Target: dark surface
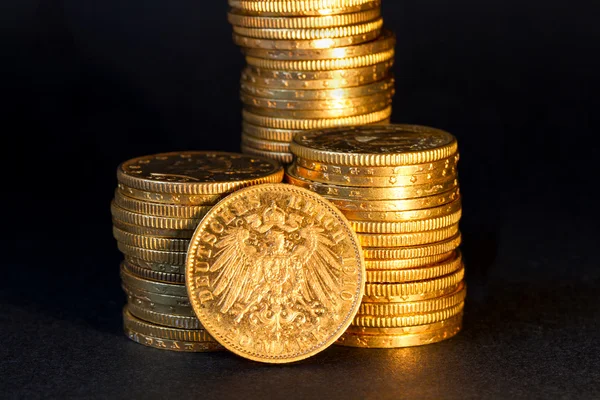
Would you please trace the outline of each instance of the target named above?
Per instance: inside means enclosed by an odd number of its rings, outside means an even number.
[[[238,150],[240,117],[237,80],[244,60],[231,42],[225,1],[124,2],[20,1],[5,17],[2,74],[5,113],[14,122],[2,131],[12,139],[4,147],[2,208],[6,211],[2,232],[3,258],[0,288],[0,397],[19,398],[358,398],[503,398],[600,399],[600,269],[598,264],[597,143],[597,60],[592,56],[598,47],[597,10],[546,1],[384,1],[385,24],[398,34],[396,68],[397,85],[393,121],[425,124],[447,129],[458,137],[461,151],[460,176],[464,197],[463,230],[469,289],[464,331],[451,340],[430,346],[398,350],[367,350],[335,347],[294,366],[265,366],[227,354],[178,354],[147,348],[127,340],[121,331],[120,313],[125,300],[119,286],[118,266],[120,255],[111,236],[109,204],[116,183],[114,170],[119,162],[141,154],[184,149]]]

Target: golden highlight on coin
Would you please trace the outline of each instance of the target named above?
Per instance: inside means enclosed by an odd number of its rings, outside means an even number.
[[[336,340],[350,324],[360,305],[364,286],[364,263],[356,236],[341,213],[317,195],[305,189],[279,184],[268,184],[239,190],[216,205],[202,221],[195,233],[188,254],[186,283],[193,308],[205,329],[222,345],[237,354],[261,362],[280,363],[297,361],[318,353]]]

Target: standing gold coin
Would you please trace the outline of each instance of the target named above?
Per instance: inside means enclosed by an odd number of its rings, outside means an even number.
[[[457,142],[455,137],[448,133],[438,129],[415,125],[391,124],[390,125],[370,126],[327,130],[313,131],[295,136],[291,144],[291,151],[298,157],[336,165],[359,166],[370,166],[379,167],[429,163],[450,157],[457,152]]]
[[[271,184],[247,188],[236,192],[217,204],[203,220],[196,231],[188,252],[186,283],[193,308],[202,324],[215,339],[228,349],[244,357],[261,362],[280,363],[297,361],[315,354],[329,346],[345,331],[359,308],[364,288],[364,261],[356,236],[342,214],[316,194],[304,189],[282,184]]]
[[[222,194],[246,186],[263,183],[273,183],[282,181],[283,172],[281,167],[276,161],[234,153],[218,152],[174,152],[141,157],[129,160],[121,164],[117,171],[117,179],[124,185],[141,190],[154,192],[196,195]]]

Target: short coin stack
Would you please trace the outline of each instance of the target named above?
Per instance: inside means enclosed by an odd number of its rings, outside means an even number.
[[[244,105],[243,120],[242,152],[266,156],[288,164],[293,160],[288,146],[294,134],[306,130],[387,122],[391,114],[391,104],[394,91],[394,81],[390,71],[393,63],[395,38],[391,32],[382,29],[381,5],[379,0],[228,0],[231,9],[228,15],[234,31],[233,36],[235,43],[242,47],[248,65],[242,73],[241,84],[241,99]]]
[[[206,351],[222,349],[220,345],[205,331],[195,315],[189,301],[185,285],[186,254],[190,240],[202,217],[224,196],[242,187],[263,183],[277,183],[283,179],[283,170],[276,161],[248,155],[218,152],[186,152],[159,154],[132,159],[121,164],[117,172],[118,186],[111,208],[113,220],[113,233],[125,258],[121,265],[122,286],[128,297],[128,303],[123,312],[124,326],[127,336],[137,342],[153,347],[179,351]]]
[[[433,343],[455,335],[461,328],[466,288],[463,281],[464,267],[458,247],[461,239],[458,224],[462,212],[456,170],[458,158],[456,138],[448,133],[437,129],[411,125],[387,125],[379,126],[318,130],[295,135],[290,148],[296,159],[285,171],[288,183],[307,188],[322,195],[336,205],[349,220],[356,232],[363,249],[367,274],[365,293],[361,307],[351,326],[336,343],[349,346],[393,348]]]

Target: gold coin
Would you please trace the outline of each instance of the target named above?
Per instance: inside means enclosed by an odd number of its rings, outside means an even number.
[[[276,152],[258,149],[245,145],[241,145],[241,149],[243,153],[253,155],[257,155],[262,157],[271,158],[281,163],[286,164],[293,162],[293,155],[290,153],[280,152]]]
[[[338,345],[353,347],[370,348],[396,348],[416,346],[439,342],[454,336],[462,329],[462,314],[458,314],[457,317],[444,321],[444,327],[434,330],[429,330],[417,333],[409,334],[387,335],[371,335],[346,333],[340,337],[336,343]]]
[[[113,202],[111,205],[112,218],[127,224],[139,225],[145,227],[160,229],[181,230],[194,230],[200,220],[199,218],[195,219],[174,218],[166,217],[161,217],[133,212],[124,209],[118,206]]]
[[[128,303],[127,308],[132,315],[140,320],[163,326],[175,328],[193,330],[204,329],[197,318],[193,317],[169,314],[161,313],[157,312],[141,307],[134,303]]]
[[[389,92],[394,89],[394,81],[393,76],[389,78],[359,86],[347,88],[318,90],[290,89],[277,89],[268,87],[258,86],[241,81],[241,87],[242,91],[249,95],[268,100],[276,100],[280,102],[288,100],[293,101],[316,101],[360,98],[366,96]],[[259,106],[261,104],[253,104]]]
[[[123,320],[125,328],[144,334],[151,336],[165,339],[189,341],[192,342],[204,342],[215,341],[204,329],[191,330],[189,329],[181,329],[161,326],[145,322],[133,316],[128,310],[128,306],[125,306],[123,313]]]
[[[456,200],[441,206],[422,209],[418,209],[405,211],[355,211],[343,210],[344,215],[353,223],[363,221],[371,221],[375,224],[379,222],[400,223],[428,219],[437,218],[456,213],[461,210],[461,201],[459,196]]]
[[[253,38],[239,35],[233,32],[233,40],[235,44],[244,48],[249,48],[271,50],[283,50],[294,51],[294,49],[315,49],[324,48],[322,49],[339,48],[369,42],[380,36],[381,30],[381,26],[375,30],[365,33],[342,37],[302,40],[288,40],[266,39]]]
[[[159,338],[152,336],[143,334],[127,328],[125,328],[124,331],[125,335],[131,340],[135,342],[146,346],[164,350],[184,352],[208,352],[225,350],[222,346],[216,342],[190,342],[175,340]]]
[[[362,246],[371,247],[400,247],[422,245],[432,243],[437,243],[455,236],[458,232],[458,224],[455,224],[448,227],[429,231],[394,234],[382,234],[356,233]]]
[[[132,246],[119,242],[117,242],[118,249],[124,254],[128,256],[156,263],[161,263],[173,265],[185,265],[186,252],[174,252],[150,250],[144,248]]]
[[[391,106],[368,114],[342,118],[335,118],[325,119],[321,118],[313,119],[294,119],[265,116],[253,113],[246,109],[242,110],[243,119],[249,123],[260,126],[280,129],[303,130],[318,129],[328,127],[333,127],[348,126],[370,124],[390,117],[392,110]]]
[[[308,90],[331,91],[345,89],[370,84],[392,77],[391,69],[395,60],[391,59],[380,63],[360,68],[322,71],[296,71],[263,69],[251,66],[247,66],[242,72],[241,79],[241,85],[252,85],[255,91],[259,88],[268,92],[271,90],[286,90],[290,91],[297,90]]]
[[[163,263],[151,262],[137,258],[125,255],[125,261],[129,264],[134,265],[140,268],[147,269],[157,272],[171,274],[185,274],[185,266],[178,265],[174,265]]]
[[[369,221],[350,221],[355,231],[355,232],[375,234],[393,234],[431,231],[445,228],[458,223],[463,212],[459,210],[452,214],[435,218],[411,221],[395,222]]]
[[[145,227],[140,225],[132,224],[125,223],[117,219],[113,218],[113,223],[114,227],[126,232],[137,235],[151,236],[155,237],[164,238],[169,238],[190,239],[195,231],[191,230],[165,229]]]
[[[447,170],[449,173],[455,171],[459,158],[459,153],[455,153],[451,157],[428,163],[397,166],[384,166],[380,167],[366,166],[351,166],[327,164],[303,158],[298,158],[297,163],[298,166],[321,173],[326,173],[340,175],[347,175],[351,177],[359,177],[363,178],[374,177],[407,176],[429,174],[442,170]]]
[[[345,109],[365,106],[369,104],[385,101],[394,95],[394,90],[391,88],[386,91],[376,93],[364,96],[351,98],[341,97],[337,99],[315,100],[288,100],[270,99],[258,97],[241,92],[240,97],[241,101],[248,106],[264,108],[276,113],[279,111],[291,112],[292,111],[310,111],[314,113],[315,110],[325,111]]]
[[[364,285],[364,262],[356,236],[341,213],[317,195],[307,190],[283,184],[272,184],[243,189],[224,199],[209,212],[196,231],[188,252],[186,283],[192,305],[202,324],[214,338],[230,350],[244,357],[263,362],[280,363],[297,361],[315,354],[332,344],[346,329],[359,308]]]
[[[454,256],[454,251],[450,251],[450,252],[422,257],[417,258],[399,259],[384,260],[372,259],[365,259],[365,267],[367,271],[388,270],[410,269],[424,267],[450,259]]]
[[[452,202],[460,198],[460,192],[458,187],[448,191],[430,196],[423,197],[392,200],[370,200],[346,199],[323,194],[323,197],[327,199],[344,212],[349,211],[384,211],[388,212],[417,210],[441,206]]]
[[[293,185],[300,186],[325,196],[349,200],[358,199],[365,201],[373,200],[377,201],[386,200],[402,200],[427,197],[441,193],[446,193],[454,188],[458,186],[458,180],[452,177],[443,181],[420,185],[404,186],[374,187],[354,187],[320,183],[301,178],[293,174],[294,167],[288,167],[285,177],[285,181]]]
[[[173,296],[186,298],[187,294],[185,286],[179,284],[167,283],[149,280],[138,277],[128,272],[123,264],[121,266],[121,277],[123,284],[130,288],[136,289],[156,294]]]
[[[120,165],[117,172],[117,178],[120,183],[130,187],[146,191],[192,195],[221,194],[243,187],[262,183],[281,182],[283,175],[282,167],[277,163],[271,160],[234,153],[216,152],[176,152],[152,155],[136,158],[125,162]]]
[[[151,269],[143,268],[135,264],[125,262],[123,265],[124,269],[130,274],[140,278],[146,280],[156,281],[166,283],[178,284],[180,285],[185,284],[185,275],[178,273],[170,273],[155,271]]]
[[[363,247],[363,251],[365,259],[376,260],[396,260],[417,258],[443,254],[447,253],[456,249],[461,244],[461,236],[460,233],[451,238],[440,242],[426,245],[413,246],[407,247],[395,247],[391,248],[373,247]]]
[[[135,304],[140,307],[157,312],[176,315],[187,316],[196,316],[191,306],[187,297],[163,295],[141,290],[136,288],[129,287],[123,283],[122,287],[128,298],[128,302],[131,304]]]
[[[416,281],[427,280],[450,274],[456,271],[462,267],[462,257],[459,251],[457,252],[457,256],[451,259],[440,262],[439,263],[419,268],[406,269],[386,270],[379,269],[373,270],[367,270],[367,282],[374,283],[400,283]]]
[[[363,302],[370,303],[380,303],[384,304],[391,303],[395,303],[420,302],[446,296],[456,291],[458,287],[463,282],[459,282],[459,284],[451,286],[431,292],[427,293],[419,293],[411,295],[405,295],[397,296],[389,295],[383,296],[375,295],[371,296],[367,295],[363,296]]]
[[[370,66],[391,60],[395,54],[394,49],[390,49],[382,52],[347,58],[300,60],[285,60],[254,57],[256,56],[246,55],[246,61],[249,65],[257,67],[278,70],[305,71],[333,70],[358,68]],[[246,49],[243,53],[247,54],[251,52]],[[296,53],[291,50],[290,53]]]
[[[311,29],[337,27],[358,24],[373,20],[381,16],[381,9],[379,7],[352,13],[334,15],[327,15],[307,17],[298,17],[294,18],[284,17],[266,17],[258,15],[247,15],[239,10],[231,10],[228,14],[228,20],[234,27],[242,27],[260,29]]]
[[[366,114],[381,110],[389,106],[392,102],[393,93],[374,96],[372,101],[354,106],[341,108],[322,108],[303,110],[305,109],[274,109],[245,105],[245,108],[251,113],[260,115],[283,118],[298,119],[324,119],[341,118]]]
[[[137,213],[171,218],[190,219],[200,219],[209,211],[212,206],[184,206],[154,203],[149,202],[128,197],[124,195],[118,189],[115,193],[114,202],[117,206],[125,210]]]
[[[290,175],[319,183],[337,185],[356,187],[389,187],[416,186],[436,183],[457,177],[455,169],[440,169],[427,174],[401,175],[375,176],[363,176],[345,175],[327,172],[321,172],[304,168],[295,163],[290,169]]]
[[[180,206],[206,206],[215,204],[227,194],[199,195],[185,195],[173,193],[164,193],[152,192],[135,189],[119,183],[118,186],[118,190],[122,195],[139,200],[156,203],[177,205]]]
[[[392,124],[384,125],[311,131],[295,137],[291,144],[291,150],[298,157],[336,165],[361,166],[371,166],[380,167],[429,163],[450,157],[457,152],[457,142],[454,136],[444,131],[438,129],[415,125]]]
[[[356,11],[356,8],[363,9],[365,6],[371,8],[377,6],[381,2],[374,0],[278,0],[270,1],[248,0],[228,0],[229,7],[249,12],[261,13],[275,13],[282,16],[308,15],[312,12],[318,15],[330,15],[336,13],[344,13]]]
[[[249,48],[242,48],[242,53],[248,57],[263,59],[267,61],[278,61],[284,63],[268,63],[264,64],[264,68],[275,70],[300,71],[312,71],[309,73],[316,73],[316,71],[331,70],[337,70],[351,68],[358,68],[379,63],[374,61],[366,64],[352,66],[352,64],[357,64],[356,60],[371,60],[360,58],[365,56],[393,51],[396,40],[395,35],[391,31],[383,29],[381,35],[377,39],[370,42],[349,46],[330,49],[306,49],[284,50]],[[333,67],[334,63],[328,68],[309,68],[310,65],[315,65],[314,62],[329,60],[337,60],[339,61],[353,59],[356,61],[350,63],[346,62],[341,64],[342,66],[337,68]],[[296,65],[305,65],[305,68],[297,68],[289,67]],[[384,57],[380,62],[390,60],[394,57]],[[273,65],[285,65],[282,69]],[[301,62],[305,60],[308,64]]]
[[[253,46],[254,42],[250,42],[249,47],[285,49],[310,48],[327,48],[335,46],[325,46],[320,40],[354,37],[375,32],[376,34],[371,40],[378,36],[383,26],[383,18],[378,18],[373,20],[351,25],[322,28],[286,29],[256,28],[250,28],[237,26],[233,25],[234,41],[239,34],[242,41],[247,38],[265,39],[260,44]],[[280,43],[266,44],[265,41],[290,42],[290,45],[282,48]],[[312,42],[313,46],[304,47],[304,42]],[[298,42],[303,44],[299,46],[293,46]],[[349,43],[357,43],[354,40]],[[334,47],[345,46],[343,44]]]
[[[412,302],[380,303],[371,303],[363,301],[359,310],[359,314],[378,316],[392,316],[416,314],[423,313],[427,313],[448,308],[461,303],[465,300],[466,294],[466,284],[460,283],[454,291],[444,296],[427,300]],[[388,334],[392,332],[386,332],[380,329],[357,329],[357,327],[350,327],[347,332],[359,333]]]
[[[391,284],[371,283],[366,283],[365,288],[365,296],[374,297],[397,297],[419,295],[425,295],[457,285],[464,278],[464,268],[463,268],[451,274],[433,279],[415,282]]]
[[[377,316],[357,315],[354,319],[352,325],[361,327],[384,328],[390,328],[414,326],[436,323],[450,318],[463,312],[464,307],[464,303],[460,303],[460,304],[444,309],[427,313],[408,315],[386,316]]]
[[[287,153],[289,154],[289,142],[283,142],[267,140],[259,139],[253,137],[245,134],[246,133],[242,132],[242,144],[256,149],[268,151]]]
[[[133,234],[122,230],[116,227],[113,227],[113,235],[116,240],[127,245],[144,248],[152,250],[175,252],[186,252],[189,244],[189,240],[179,239],[160,238],[156,237]]]

